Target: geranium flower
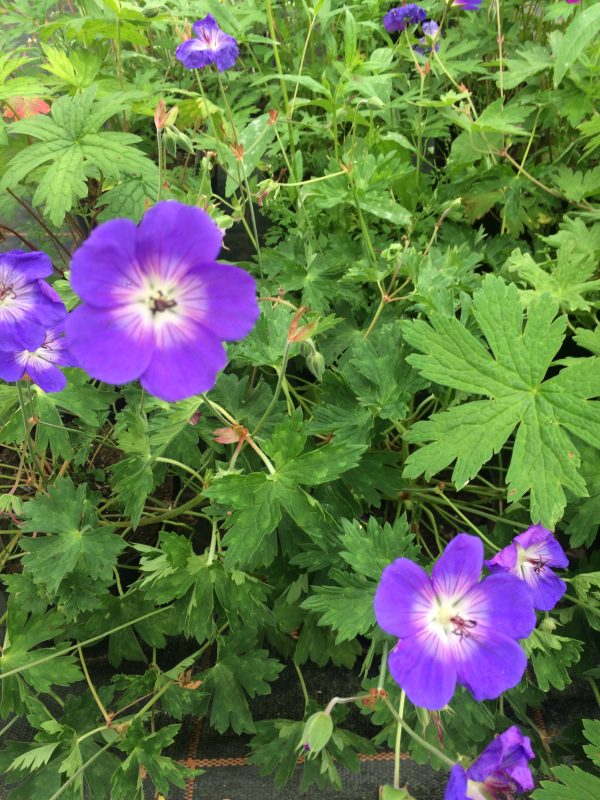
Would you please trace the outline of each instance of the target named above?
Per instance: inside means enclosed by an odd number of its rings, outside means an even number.
[[[58,323],[66,314],[66,310],[55,291],[41,279],[51,274],[52,266],[50,259],[45,253],[36,251],[28,253],[15,249],[0,255],[0,349],[6,351],[36,348],[43,339],[47,327]]]
[[[505,571],[524,580],[532,591],[534,608],[546,611],[551,610],[567,590],[566,583],[555,574],[550,567],[567,567],[569,562],[561,546],[550,531],[539,525],[534,525],[515,537],[512,543],[502,550],[492,559],[484,563],[494,573]]]
[[[421,29],[424,35],[419,41],[419,45],[415,46],[413,49],[423,55],[434,51],[439,51],[439,43],[438,39],[439,29],[439,25],[434,21],[430,21],[423,23]]]
[[[452,5],[463,9],[468,11],[477,10],[480,8],[482,0],[453,0]]]
[[[232,67],[239,55],[238,43],[234,37],[225,33],[219,26],[214,17],[208,13],[202,20],[195,22],[192,29],[196,38],[191,38],[179,45],[176,50],[176,57],[187,69],[202,68],[214,63],[219,71],[222,72]]]
[[[259,315],[254,278],[240,268],[215,262],[222,245],[222,233],[206,212],[171,200],[159,203],[146,212],[139,226],[126,219],[113,220],[100,225],[73,255],[71,266],[71,286],[84,302],[69,315],[66,325],[68,347],[77,363],[93,377],[110,383],[121,384],[138,378],[145,389],[164,400],[175,401],[206,391],[215,384],[217,373],[226,365],[227,357],[221,341],[241,339],[249,333]]]
[[[402,31],[410,24],[417,24],[423,22],[427,19],[427,12],[415,3],[410,3],[401,7],[393,8],[384,15],[383,22],[384,27],[389,33]]]
[[[455,765],[451,771],[445,794],[445,800],[489,800],[503,798],[510,800],[516,792],[521,792],[533,789],[534,782],[528,763],[535,755],[531,747],[530,739],[522,734],[518,727],[512,726],[488,745],[476,761],[465,771],[461,765]]]
[[[536,620],[530,591],[524,583],[505,573],[492,576],[480,581],[483,559],[483,547],[480,539],[462,532],[452,540],[434,566],[431,577],[419,566],[406,558],[398,559],[384,570],[374,600],[376,620],[383,630],[400,638],[389,656],[388,663],[392,676],[405,692],[413,704],[433,710],[441,709],[451,700],[457,682],[467,688],[478,701],[495,698],[519,682],[525,670],[527,658],[516,640],[527,637],[533,630]]]
[[[11,351],[0,350],[0,378],[10,382],[20,380],[26,375],[46,392],[59,392],[66,386],[66,379],[58,366],[68,366],[68,359],[61,325],[46,331],[38,347],[23,350]]]

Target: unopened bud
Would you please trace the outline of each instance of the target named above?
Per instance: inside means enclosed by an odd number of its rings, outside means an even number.
[[[165,127],[174,125],[178,115],[178,107],[174,105],[171,109],[167,111],[166,105],[163,99],[161,98],[154,112],[154,122],[157,130],[163,130]]]
[[[309,311],[308,307],[301,306],[294,316],[288,330],[288,342],[302,342],[309,338],[314,332],[317,326],[317,321],[315,321],[299,328],[299,323],[304,314]]]
[[[333,721],[330,715],[322,711],[314,714],[309,718],[305,724],[299,746],[306,752],[308,758],[316,756],[319,752],[325,748],[331,738],[333,731]]]
[[[213,430],[213,441],[224,444],[231,444],[239,442],[241,439],[245,439],[248,435],[248,429],[240,425],[232,425],[234,426],[220,428]]]
[[[539,624],[539,629],[544,632],[553,633],[557,627],[558,623],[553,618],[549,617],[545,617]]]

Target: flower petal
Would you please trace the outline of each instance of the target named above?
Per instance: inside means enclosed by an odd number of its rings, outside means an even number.
[[[479,538],[462,532],[456,536],[447,546],[444,552],[433,567],[432,576],[434,589],[437,594],[450,598],[463,596],[480,578],[483,562],[483,544]]]
[[[138,260],[145,272],[154,272],[167,281],[184,275],[193,267],[212,262],[216,259],[222,247],[223,235],[220,229],[207,213],[198,208],[173,201],[164,201],[158,203],[146,212],[137,230],[136,251]]]
[[[432,710],[439,710],[448,704],[455,690],[457,673],[452,658],[444,647],[442,641],[436,633],[424,632],[403,640],[397,644],[388,657],[388,665],[393,678],[405,692],[410,701],[415,705]]]
[[[534,558],[542,558],[549,566],[558,567],[568,567],[569,561],[563,549],[552,533],[540,525],[536,525],[530,527],[523,533],[515,537],[515,541]]]
[[[26,252],[17,249],[0,254],[0,276],[6,270],[13,270],[15,274],[23,278],[28,282],[49,276],[53,270],[52,263],[49,256],[45,253],[40,251]]]
[[[533,778],[527,762],[535,757],[529,737],[523,735],[517,726],[512,726],[494,739],[468,769],[466,774],[470,780],[483,782],[496,773],[500,780],[501,776],[517,783],[520,791],[531,790],[534,786]]]
[[[67,383],[66,378],[59,368],[53,364],[41,360],[28,363],[26,371],[32,381],[46,392],[59,392],[63,390]]]
[[[430,579],[422,568],[408,559],[400,558],[384,569],[374,600],[375,616],[380,627],[388,633],[399,638],[403,638],[415,635],[422,631],[425,624],[424,618],[431,609],[435,601]]]
[[[157,339],[156,347],[149,365],[140,378],[142,386],[153,395],[167,401],[177,401],[210,390],[215,384],[218,372],[224,368],[227,362],[227,355],[220,342],[199,325],[192,325],[187,330],[179,328],[164,329],[160,338]]]
[[[535,627],[536,617],[533,607],[533,600],[531,592],[524,581],[506,572],[499,572],[488,577],[471,588],[461,602],[461,613],[465,618],[477,620],[478,625],[491,628],[514,639],[520,639],[528,637]]]
[[[231,341],[241,339],[251,331],[257,321],[260,311],[256,297],[256,283],[253,277],[243,269],[228,264],[207,263],[199,266],[186,276],[185,283],[197,278],[199,289],[196,293],[198,300],[194,302],[193,291],[186,291],[186,305],[185,312],[204,325],[217,338]]]
[[[523,676],[527,663],[527,659],[521,647],[511,638],[490,628],[485,629],[478,626],[477,633],[464,640],[464,646],[454,650],[458,678],[458,682],[470,690],[477,701],[497,698],[501,693],[517,685]]]
[[[540,569],[537,573],[535,565],[527,563],[522,566],[524,580],[531,590],[533,598],[533,604],[536,609],[547,611],[553,609],[565,593],[567,589],[566,583],[561,579],[549,568],[545,566]]]
[[[132,315],[127,316],[121,313],[95,308],[87,304],[82,304],[70,313],[65,324],[66,344],[78,366],[84,369],[92,377],[109,383],[120,384],[136,379],[142,374],[150,362],[154,349],[154,333],[142,326],[137,318]]]
[[[28,318],[25,314],[19,312],[7,314],[6,315],[0,307],[0,349],[4,351],[15,352],[25,349],[35,349],[43,342],[45,333],[44,326],[35,319]]]
[[[5,381],[9,382],[13,382],[21,379],[24,373],[24,369],[22,365],[17,362],[14,352],[0,351],[0,378]]]
[[[519,569],[517,564],[518,554],[516,545],[513,540],[511,544],[504,548],[491,559],[484,562],[486,567],[492,571],[496,571],[500,570],[509,572],[515,576],[520,577]]]
[[[129,289],[139,273],[135,251],[135,240],[137,233],[137,226],[130,219],[117,219],[103,223],[93,230],[90,237],[74,252],[71,263],[71,287],[85,301],[95,306],[110,307],[115,306],[115,292]]]
[[[457,764],[452,767],[444,796],[444,800],[468,800],[467,793],[467,777],[465,771],[461,765]]]

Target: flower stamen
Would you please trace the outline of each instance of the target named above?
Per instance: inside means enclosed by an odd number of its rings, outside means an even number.
[[[7,297],[13,300],[17,300],[17,296],[13,289],[13,285],[11,284],[8,285],[0,284],[0,302],[4,301]]]
[[[458,636],[461,640],[466,637],[468,638],[474,635],[471,629],[476,628],[477,622],[473,620],[465,620],[459,616],[453,616],[450,620],[453,626],[452,633]]]
[[[157,313],[167,311],[165,310],[171,309],[177,306],[177,301],[167,298],[161,290],[157,290],[156,295],[150,298],[150,308],[154,316]]]

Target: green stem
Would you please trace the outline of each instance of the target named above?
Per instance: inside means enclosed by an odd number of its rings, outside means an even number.
[[[309,706],[309,697],[305,681],[300,667],[294,659],[293,664],[296,670],[298,676],[302,691],[304,699],[305,709]]]
[[[282,357],[282,363],[278,373],[278,378],[274,394],[268,406],[253,432],[253,436],[256,436],[258,432],[263,426],[269,417],[275,406],[280,395],[289,357],[289,351],[291,344],[286,338],[286,341]]]
[[[0,681],[12,676],[33,668],[59,657],[69,654],[78,649],[95,643],[114,633],[127,628],[142,621],[157,615],[173,608],[173,605],[167,605],[129,621],[79,643],[42,657],[21,667],[17,667],[0,674]]]
[[[393,788],[398,789],[400,788],[400,765],[401,743],[402,725],[406,695],[402,689],[399,705],[396,736],[394,754],[394,767]]]
[[[99,696],[89,674],[81,646],[78,643],[77,650],[79,658],[85,678],[91,693],[106,723],[110,722],[110,717]]]
[[[190,467],[184,463],[177,460],[166,457],[159,456],[154,458],[155,463],[156,462],[168,464],[179,467],[181,469],[187,472],[196,478],[201,487],[204,487],[204,481],[197,471]]]
[[[492,549],[497,552],[502,549],[496,545],[487,538],[477,526],[475,526],[445,494],[438,486],[436,492],[454,511],[461,519],[466,524]]]
[[[157,138],[158,160],[158,178],[157,201],[158,203],[161,198],[161,193],[164,180],[164,160],[163,155],[162,132],[161,130],[157,128]]]
[[[89,759],[84,763],[48,800],[55,800],[65,793],[65,792],[89,766],[107,750],[113,745],[113,741],[110,741],[99,750]]]
[[[292,176],[295,180],[297,178],[295,170],[296,165],[294,136],[293,132],[291,116],[291,111],[287,89],[283,76],[283,70],[280,57],[278,42],[276,36],[273,12],[271,0],[266,0],[266,7],[269,30],[270,37],[272,41],[273,52],[277,68],[280,84],[288,129],[289,144],[291,155],[291,161],[294,167]]]
[[[449,758],[437,748],[425,740],[420,736],[409,726],[401,719],[393,706],[387,697],[382,698],[401,728],[405,729],[408,734],[419,744],[446,764],[451,767],[455,766],[455,762]]]
[[[241,172],[242,180],[241,182],[238,175],[238,183],[243,182],[246,192],[248,204],[254,236],[254,241],[261,279],[262,279],[262,266],[261,253],[257,225],[254,210],[253,200],[243,159],[243,153],[238,157],[236,154],[236,161],[238,172]],[[232,111],[226,95],[220,72],[217,69],[217,76],[220,91],[231,127],[235,144],[237,145],[238,141],[235,123]]]

